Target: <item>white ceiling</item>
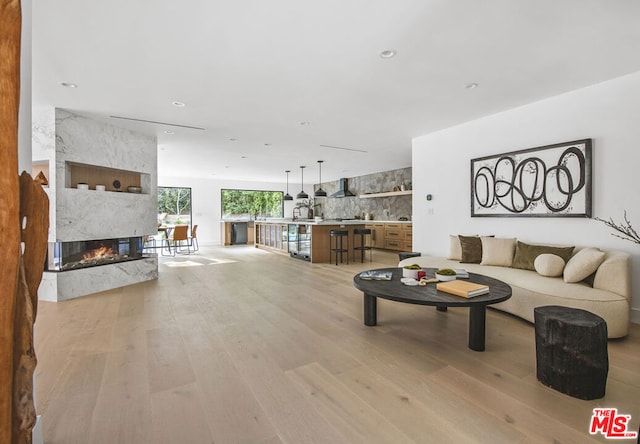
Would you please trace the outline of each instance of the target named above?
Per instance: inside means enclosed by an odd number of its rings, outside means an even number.
[[[433,131],[640,70],[640,0],[181,0],[35,0],[33,6],[33,93],[35,105],[46,104],[103,117],[115,124],[158,135],[160,175],[283,182],[288,168],[292,183],[299,181],[299,165],[307,165],[305,182],[317,182],[317,160],[323,160],[322,179],[328,180],[411,166],[411,139]],[[203,128],[199,130],[158,124],[132,123],[107,117],[118,116]],[[398,52],[393,59],[382,59],[378,54],[389,48]],[[62,87],[61,82],[77,83],[76,89]],[[184,109],[171,105],[174,100],[186,103]],[[464,87],[473,81],[480,85],[473,90]]]

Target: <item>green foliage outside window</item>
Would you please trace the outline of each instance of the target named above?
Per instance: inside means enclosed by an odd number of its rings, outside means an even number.
[[[267,217],[283,217],[283,193],[280,191],[269,191],[222,189],[221,191],[222,216],[224,219],[239,218],[246,218],[250,216]]]
[[[162,224],[190,224],[191,220],[191,188],[181,187],[158,187],[158,222]]]

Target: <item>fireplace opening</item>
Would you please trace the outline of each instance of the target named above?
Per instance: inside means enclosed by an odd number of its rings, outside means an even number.
[[[110,264],[141,259],[150,255],[143,254],[143,242],[142,237],[108,239],[68,242],[55,242],[49,243],[46,271],[65,271]]]

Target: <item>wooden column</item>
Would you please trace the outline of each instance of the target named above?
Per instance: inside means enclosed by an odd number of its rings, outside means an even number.
[[[0,160],[0,237],[2,244],[0,251],[0,281],[2,288],[0,295],[0,443],[30,443],[36,418],[33,400],[33,375],[36,363],[33,341],[33,329],[37,306],[37,290],[41,280],[47,245],[47,235],[49,222],[48,199],[41,186],[35,183],[26,172],[18,179],[18,124],[20,89],[20,66],[21,6],[19,0],[0,0]]]
[[[0,0],[0,160],[0,236],[3,246],[0,250],[0,281],[2,289],[0,295],[0,443],[11,443],[12,422],[14,331],[14,318],[16,310],[16,291],[18,287],[20,252],[18,159],[17,147],[18,143],[18,121],[20,65],[21,10],[19,0]]]

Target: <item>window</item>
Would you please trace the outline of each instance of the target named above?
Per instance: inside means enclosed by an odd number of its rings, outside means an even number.
[[[283,205],[283,191],[277,191],[241,190],[235,189],[222,189],[221,192],[222,219],[264,217],[283,217],[284,212]]]
[[[191,225],[191,218],[192,212],[191,205],[192,201],[191,192],[191,188],[183,187],[162,187],[158,186],[158,225]]]

